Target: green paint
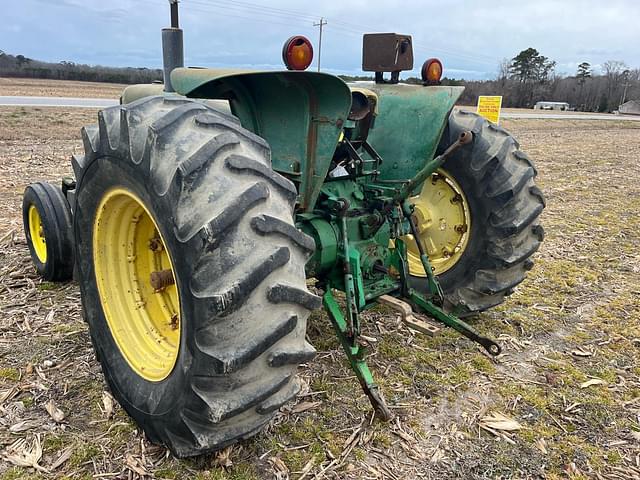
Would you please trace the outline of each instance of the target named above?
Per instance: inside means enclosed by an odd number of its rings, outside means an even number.
[[[359,344],[354,345],[352,339],[349,335],[348,326],[345,318],[330,289],[328,289],[323,296],[323,304],[332,322],[333,326],[346,354],[351,366],[363,388],[372,388],[376,386],[372,375],[364,359],[366,352]]]
[[[351,93],[346,84],[337,77],[323,73],[290,71],[251,72],[234,70],[180,68],[174,70],[171,75],[172,84],[178,93],[189,97],[228,100],[232,113],[238,117],[245,128],[265,139],[271,147],[273,168],[296,183],[299,193],[299,201],[303,210],[311,211],[318,197],[351,105]]]
[[[411,179],[423,165],[427,161],[433,158],[445,127],[451,110],[463,91],[463,87],[451,87],[411,85],[365,84],[378,95],[378,113],[374,128],[370,131],[368,140],[384,160],[379,178],[384,180]],[[359,82],[357,86],[365,86]]]
[[[316,249],[312,257],[307,261],[306,270],[308,277],[316,277],[332,269],[335,265],[338,252],[338,241],[339,233],[335,224],[327,221],[321,216],[312,214],[299,214],[296,218],[298,228],[314,239],[316,246],[323,246]]]
[[[229,103],[221,103],[215,107],[230,111],[239,118],[244,127],[265,139],[271,147],[273,168],[296,183],[300,194],[300,204],[305,211],[312,211],[318,197],[351,105],[351,93],[348,86],[340,79],[331,75],[316,72],[274,71],[263,72],[226,69],[177,68],[171,74],[172,83],[178,94],[193,98],[225,100]],[[377,96],[377,116],[374,127],[369,133],[369,142],[386,161],[382,165],[380,179],[409,179],[434,155],[451,109],[462,91],[462,87],[427,87],[401,84],[395,85],[359,83],[350,85],[355,91],[365,87]],[[132,85],[124,90],[121,101],[126,104],[145,96],[163,94],[163,85]]]
[[[459,87],[443,87],[362,83],[347,85],[335,76],[320,73],[287,71],[253,72],[235,70],[179,68],[172,72],[171,79],[177,95],[218,102],[215,106],[236,116],[245,128],[267,141],[271,150],[273,168],[296,184],[298,191],[296,226],[315,239],[316,250],[307,265],[307,274],[316,278],[324,290],[323,303],[354,372],[375,408],[389,416],[365,361],[366,353],[358,341],[361,311],[374,306],[379,295],[390,294],[409,299],[421,310],[479,343],[487,342],[465,323],[441,310],[442,293],[436,277],[430,273],[428,298],[409,289],[405,243],[399,238],[412,231],[411,218],[412,208],[407,199],[442,162],[444,157],[434,157],[450,112],[463,89]],[[347,119],[351,105],[351,89],[365,95],[375,116],[369,115],[357,121]],[[129,87],[122,96],[125,102],[148,95],[160,93],[160,85]],[[335,153],[337,161],[350,161],[352,175],[336,179],[327,177]],[[332,294],[335,289],[344,292],[346,308],[344,314]],[[427,254],[421,256],[426,272],[432,273]],[[411,180],[403,184],[395,180]]]

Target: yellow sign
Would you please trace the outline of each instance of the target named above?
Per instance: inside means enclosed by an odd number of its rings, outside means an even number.
[[[501,109],[502,96],[479,96],[478,98],[477,113],[495,124],[499,124],[500,113]]]

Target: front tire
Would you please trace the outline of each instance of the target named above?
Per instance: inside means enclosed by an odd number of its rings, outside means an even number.
[[[58,282],[65,281],[72,278],[74,263],[72,233],[72,221],[69,205],[60,187],[43,182],[38,182],[28,185],[24,192],[22,210],[24,230],[32,261],[38,273],[44,280]]]
[[[473,143],[456,151],[442,166],[443,171],[460,187],[464,200],[468,205],[470,227],[465,240],[464,251],[446,271],[437,274],[445,295],[446,307],[461,316],[468,316],[500,304],[513,292],[515,287],[524,280],[526,272],[533,267],[531,257],[538,249],[544,237],[544,231],[539,222],[539,216],[545,205],[543,194],[535,184],[536,170],[528,156],[519,150],[519,144],[507,131],[474,113],[456,109],[451,115],[439,149],[439,154],[459,137],[461,132],[469,130],[474,134]],[[414,287],[424,290],[426,286],[423,268],[421,272],[414,271],[411,281]]]
[[[74,228],[84,314],[107,381],[115,397],[154,442],[166,444],[177,457],[191,456],[220,448],[256,433],[271,419],[277,409],[295,396],[299,388],[296,376],[297,365],[313,358],[315,349],[305,341],[306,321],[310,310],[319,307],[320,299],[306,290],[304,265],[315,244],[293,226],[293,206],[297,193],[293,184],[271,170],[269,146],[260,138],[242,128],[234,117],[185,98],[152,97],[99,112],[99,126],[84,127],[85,156],[73,158],[78,185]],[[155,268],[173,281],[149,286],[149,271]],[[146,337],[156,339],[147,345]]]

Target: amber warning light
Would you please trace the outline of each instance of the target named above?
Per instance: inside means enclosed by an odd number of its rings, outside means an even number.
[[[283,61],[288,70],[304,70],[309,67],[313,59],[313,48],[311,43],[305,36],[291,36],[285,43],[282,51]]]
[[[443,67],[441,61],[435,58],[431,58],[426,61],[422,66],[421,75],[423,82],[428,85],[435,85],[439,84],[442,76],[443,71]]]

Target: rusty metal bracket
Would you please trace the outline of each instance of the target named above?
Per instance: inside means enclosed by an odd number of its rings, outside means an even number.
[[[384,295],[377,298],[378,302],[389,307],[400,314],[402,322],[408,327],[415,330],[430,336],[434,336],[440,333],[441,329],[435,325],[418,317],[418,315],[413,310],[410,304],[398,298],[388,295]]]

